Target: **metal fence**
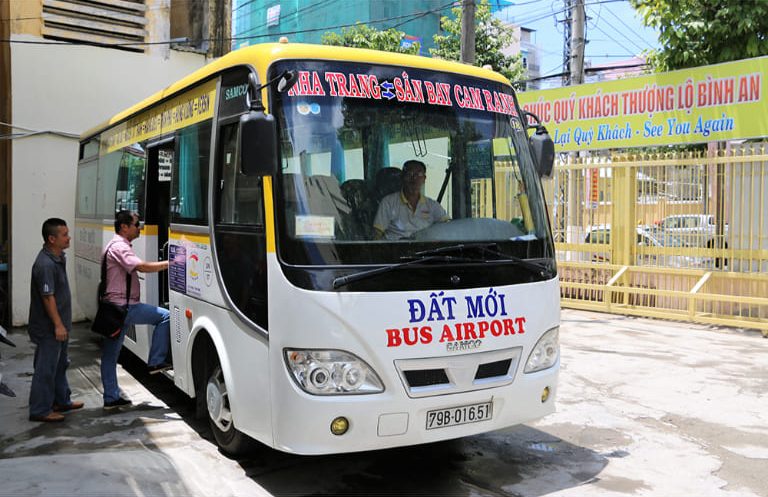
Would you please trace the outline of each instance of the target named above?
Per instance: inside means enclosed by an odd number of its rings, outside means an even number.
[[[545,183],[556,246],[561,283],[561,303],[567,307],[759,329],[768,337],[768,143],[745,143],[703,153],[613,156],[580,158],[565,155],[557,164],[553,179]]]

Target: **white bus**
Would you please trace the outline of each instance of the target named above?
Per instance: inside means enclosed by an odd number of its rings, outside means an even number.
[[[167,307],[171,314],[172,379],[177,387],[196,400],[199,414],[207,416],[222,451],[237,455],[254,440],[280,450],[300,454],[341,453],[432,442],[491,431],[536,419],[553,411],[559,367],[559,289],[552,238],[540,178],[552,166],[553,146],[546,131],[524,119],[509,81],[493,71],[429,58],[346,48],[282,43],[255,46],[232,52],[83,135],[79,154],[75,252],[78,296],[89,317],[95,314],[101,252],[113,233],[114,212],[125,208],[139,212],[143,235],[133,243],[138,255],[147,260],[169,259],[168,273],[140,275],[143,301]],[[441,204],[449,218],[400,239],[380,238],[372,227],[382,197],[400,192],[402,163],[415,158],[427,166],[423,194]],[[137,325],[126,337],[125,346],[142,359],[148,358],[149,328]]]

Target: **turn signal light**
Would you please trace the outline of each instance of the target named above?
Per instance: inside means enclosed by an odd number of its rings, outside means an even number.
[[[185,314],[186,318],[188,319],[192,319],[193,315],[191,309],[187,308],[186,307]]]
[[[550,393],[550,389],[547,385],[542,392],[541,397],[541,402],[544,403],[548,400]]]

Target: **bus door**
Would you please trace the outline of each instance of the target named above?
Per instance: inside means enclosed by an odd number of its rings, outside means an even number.
[[[220,120],[218,151],[216,163],[215,216],[215,239],[219,270],[229,298],[238,311],[260,327],[267,331],[267,273],[266,232],[264,212],[262,178],[243,175],[239,158],[239,117]]]
[[[155,260],[168,260],[169,211],[171,188],[171,177],[174,154],[174,140],[170,138],[162,141],[153,143],[148,145],[148,160],[146,186],[147,190],[145,224],[157,226],[157,246],[158,252]],[[158,272],[157,285],[158,305],[165,308],[169,308],[168,275],[167,271]],[[146,255],[151,258],[151,253]]]

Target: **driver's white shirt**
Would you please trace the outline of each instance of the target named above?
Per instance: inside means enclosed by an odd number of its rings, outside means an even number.
[[[415,210],[412,210],[410,205],[401,191],[386,195],[380,202],[374,222],[374,228],[384,233],[384,239],[395,240],[408,237],[419,231],[424,229],[437,222],[443,222],[449,219],[443,207],[437,202],[421,194]]]

